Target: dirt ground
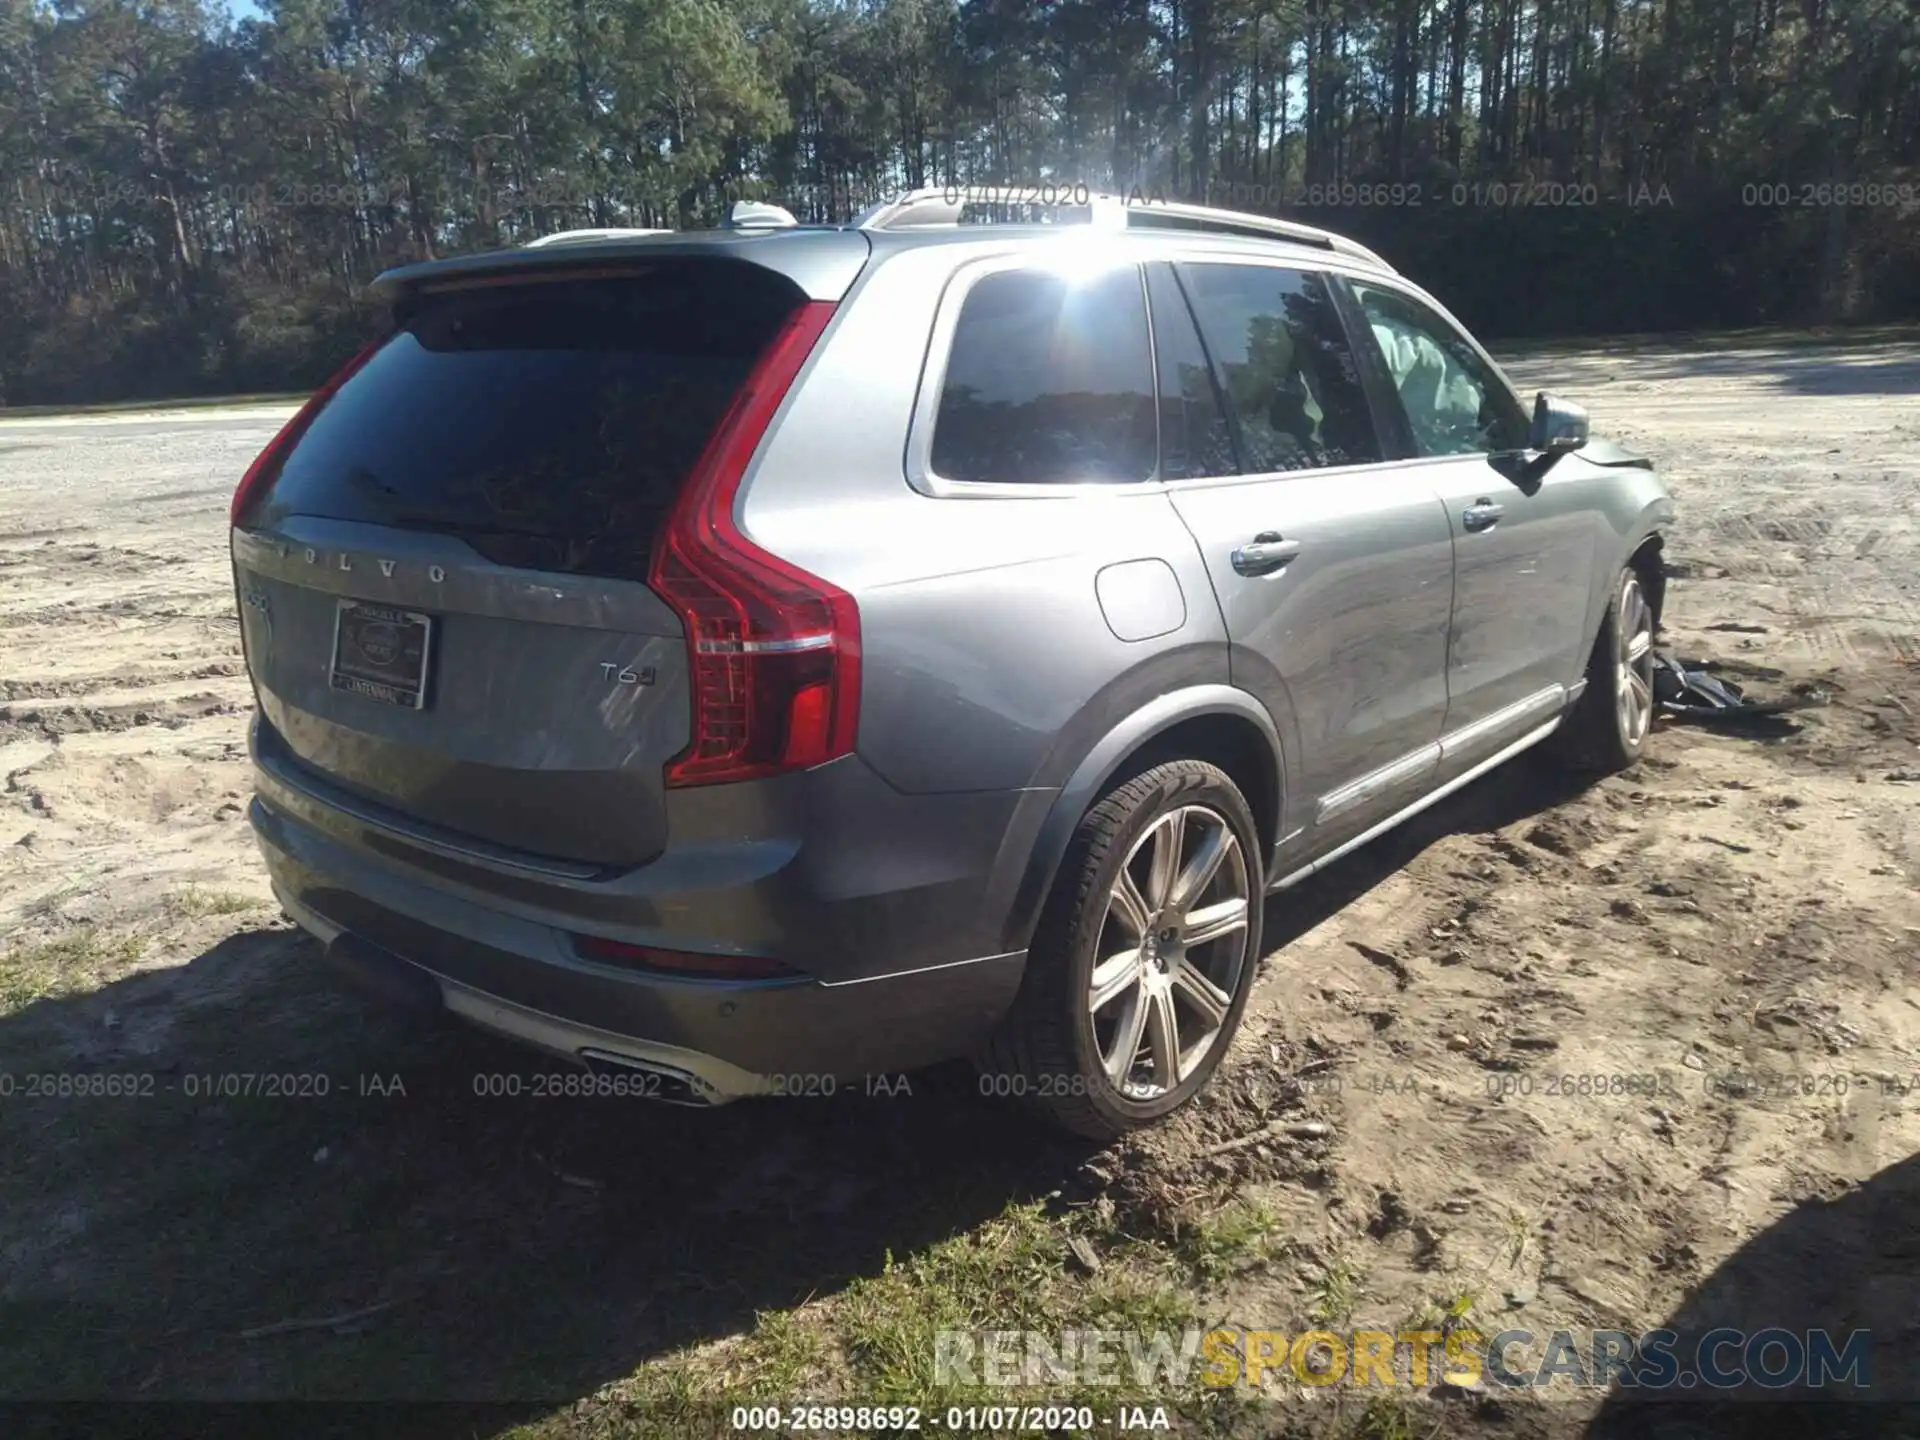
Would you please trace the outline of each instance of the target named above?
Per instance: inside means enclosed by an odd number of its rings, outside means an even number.
[[[1105,1154],[1040,1137],[936,1075],[913,1094],[688,1112],[475,1097],[474,1074],[546,1068],[477,1036],[404,1031],[335,994],[270,901],[244,820],[246,683],[224,553],[226,496],[284,410],[0,422],[0,1073],[156,1077],[137,1094],[0,1092],[0,1398],[430,1398],[525,1403],[462,1422],[462,1433],[659,1433],[657,1415],[721,1397],[913,1396],[934,1325],[1053,1323],[1092,1312],[1261,1328],[1472,1323],[1481,1330],[1708,1325],[1872,1330],[1879,1393],[1920,1398],[1920,997],[1920,355],[1913,347],[1641,348],[1529,356],[1512,373],[1590,405],[1596,430],[1655,457],[1677,501],[1665,644],[1766,696],[1820,688],[1831,703],[1740,733],[1665,724],[1633,771],[1580,790],[1531,760],[1508,767],[1268,906],[1269,960],[1230,1066],[1191,1114]],[[1251,1410],[1172,1396],[1176,1426],[1258,1434],[1599,1433],[1596,1389],[1558,1400],[1481,1384],[1381,1399],[1274,1382]],[[280,1072],[330,1075],[324,1096],[207,1095],[198,1075]]]

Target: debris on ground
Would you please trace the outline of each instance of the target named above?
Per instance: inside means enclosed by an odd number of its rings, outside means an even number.
[[[1830,697],[1824,689],[1812,688],[1772,701],[1749,700],[1740,685],[1713,672],[1708,661],[1681,661],[1656,651],[1653,657],[1653,685],[1656,704],[1669,716],[1707,723],[1720,723],[1829,705]]]

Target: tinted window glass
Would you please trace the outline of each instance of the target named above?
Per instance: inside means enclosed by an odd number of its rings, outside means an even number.
[[[1514,396],[1463,336],[1429,308],[1402,294],[1357,283],[1351,285],[1403,405],[1418,454],[1437,455],[1524,449],[1528,430],[1527,417]]]
[[[1239,473],[1229,425],[1186,299],[1168,266],[1156,263],[1148,269],[1149,296],[1153,317],[1155,353],[1159,372],[1161,472],[1168,479],[1195,478]]]
[[[798,298],[785,281],[755,266],[680,264],[629,279],[558,281],[482,289],[430,299],[318,414],[247,521],[269,525],[288,515],[313,515],[454,534],[501,564],[620,578],[644,578],[655,531],[741,380]]]
[[[984,276],[968,290],[953,336],[932,443],[932,468],[946,479],[1024,483],[1142,480],[1152,478],[1155,461],[1154,390],[1140,278],[1136,268],[1126,267],[1081,279],[1036,271],[1009,271]]]
[[[1204,339],[1225,386],[1237,426],[1244,469],[1251,474],[1379,461],[1381,455],[1355,363],[1328,288],[1320,276],[1275,267],[1207,264],[1179,267]]]

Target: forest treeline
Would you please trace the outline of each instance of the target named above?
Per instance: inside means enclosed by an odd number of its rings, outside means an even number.
[[[712,223],[735,197],[778,200],[807,220],[838,220],[900,188],[925,185],[1089,186],[1280,213],[1345,230],[1377,247],[1492,338],[1920,316],[1920,0],[270,0],[239,18],[188,0],[0,0],[0,405],[297,388],[319,380],[367,328],[363,284],[383,268],[583,225]]]

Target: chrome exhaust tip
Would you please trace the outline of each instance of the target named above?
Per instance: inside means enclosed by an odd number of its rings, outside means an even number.
[[[689,1071],[604,1050],[582,1049],[576,1055],[593,1073],[631,1082],[620,1093],[665,1103],[700,1108],[710,1108],[719,1103],[716,1091],[710,1083]]]

